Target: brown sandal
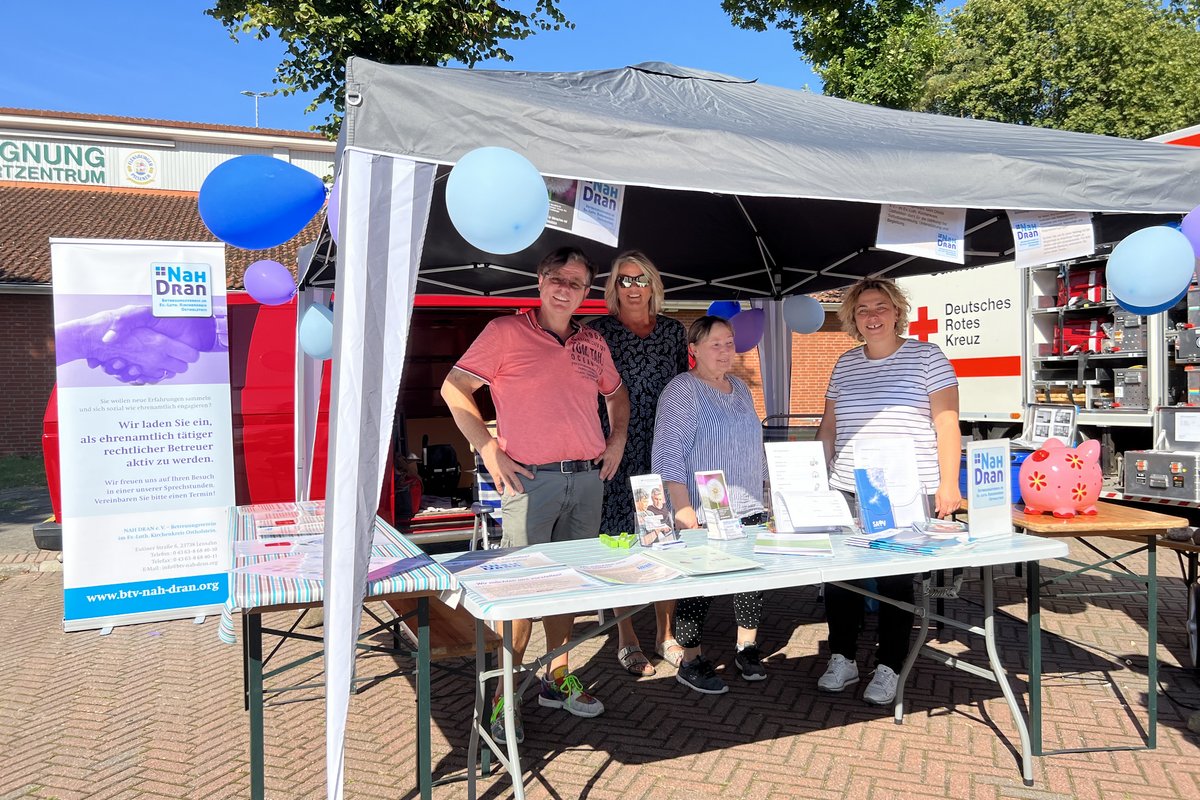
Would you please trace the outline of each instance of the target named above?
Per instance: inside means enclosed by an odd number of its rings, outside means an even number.
[[[647,677],[652,676],[657,672],[642,652],[640,646],[632,645],[618,650],[617,656],[620,663],[625,670],[636,677]]]

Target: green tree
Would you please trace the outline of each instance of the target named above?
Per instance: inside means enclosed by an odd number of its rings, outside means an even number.
[[[345,64],[350,56],[359,56],[382,63],[434,65],[455,61],[471,66],[485,59],[513,60],[502,43],[526,38],[536,32],[573,26],[558,8],[559,0],[537,0],[529,14],[494,0],[269,0],[217,0],[205,13],[219,21],[236,41],[240,33],[262,40],[274,35],[286,44],[286,54],[275,72],[281,93],[316,92],[308,111],[315,111],[322,103],[330,103],[334,110],[317,129],[333,137],[339,130],[344,107]]]
[[[722,6],[735,26],[762,31],[772,26],[792,34],[794,48],[813,65],[814,72],[823,80],[825,94],[857,101],[900,108],[911,108],[922,96],[925,80],[937,58],[942,40],[937,0],[723,0]]]
[[[1194,2],[1177,2],[1164,5],[1153,0],[971,0],[952,14],[939,62],[932,72],[917,107],[941,113],[1141,139],[1196,122],[1194,99],[1200,92],[1200,44]]]
[[[970,0],[944,17],[938,10],[942,3],[904,0],[723,0],[722,5],[736,26],[762,31],[771,26],[791,32],[795,49],[812,62],[829,95],[880,105],[1140,139],[1197,122],[1192,99],[1200,95],[1200,0]]]

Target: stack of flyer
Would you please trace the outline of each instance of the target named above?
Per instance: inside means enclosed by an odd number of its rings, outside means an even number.
[[[963,549],[974,545],[964,524],[945,520],[932,520],[901,529],[892,529],[872,534],[866,534],[847,537],[844,541],[849,545],[909,554],[928,555],[936,555]]]

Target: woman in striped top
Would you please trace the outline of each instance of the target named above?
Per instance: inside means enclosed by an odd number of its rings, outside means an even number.
[[[700,496],[693,477],[696,471],[724,470],[731,508],[744,522],[758,522],[765,518],[762,500],[765,462],[760,423],[747,385],[729,373],[736,357],[732,328],[726,320],[706,315],[693,322],[688,335],[688,351],[695,361],[695,367],[671,380],[659,398],[652,450],[652,470],[663,478],[678,529],[699,529]],[[701,597],[680,600],[675,611],[676,640],[685,649],[676,680],[700,693],[721,694],[729,689],[701,653],[701,632],[712,598]],[[738,626],[735,664],[745,680],[758,681],[766,677],[756,639],[762,606],[762,592],[734,595],[735,618]]]
[[[817,436],[831,464],[831,485],[849,495],[854,492],[854,444],[861,438],[904,435],[914,441],[920,479],[939,518],[958,510],[961,498],[958,482],[961,446],[958,422],[958,383],[951,364],[935,344],[905,338],[909,305],[901,289],[890,279],[865,279],[848,288],[838,313],[844,331],[864,344],[845,353],[835,365],[826,395],[826,405]],[[825,596],[831,659],[817,686],[823,691],[838,692],[858,681],[857,648],[863,613],[863,597],[847,589],[826,583]],[[909,648],[913,614],[886,603],[880,606],[875,673],[863,696],[866,702],[886,706],[894,701],[898,675]],[[912,603],[914,575],[875,578],[878,593],[886,597]]]

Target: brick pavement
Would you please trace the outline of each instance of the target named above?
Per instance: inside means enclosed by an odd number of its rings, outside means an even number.
[[[1188,707],[1200,707],[1200,683],[1186,663],[1183,590],[1171,556],[1160,554],[1162,685],[1158,750],[1057,756],[1035,760],[1035,787],[1020,782],[1010,712],[993,685],[922,659],[909,689],[909,713],[903,726],[852,696],[819,696],[813,686],[825,663],[824,629],[815,588],[771,593],[761,640],[771,651],[768,681],[750,685],[733,676],[728,695],[704,698],[682,688],[664,664],[656,677],[635,681],[616,666],[614,639],[600,638],[578,649],[575,664],[608,707],[604,716],[588,721],[537,706],[531,696],[525,705],[527,785],[530,798],[609,800],[739,798],[1194,798],[1200,796],[1200,737],[1185,730]],[[217,643],[215,618],[202,625],[181,621],[121,627],[108,636],[60,633],[61,574],[30,572],[0,579],[0,798],[248,798],[247,721],[240,702],[240,648]],[[1072,674],[1046,683],[1046,746],[1135,742],[1138,729],[1127,708],[1144,720],[1144,611],[1139,598],[1099,599],[1047,601],[1044,617],[1047,669]],[[353,700],[347,736],[347,799],[414,798],[413,690],[408,678],[373,685]],[[272,705],[267,711],[267,795],[272,798],[323,797],[323,704],[313,691],[306,701]],[[471,690],[464,677],[438,670],[434,675],[434,774],[462,769]],[[732,613],[727,601],[717,602],[709,619],[709,653],[731,670]],[[998,624],[1003,659],[1023,677],[1026,662],[1024,624],[1005,619]],[[1023,581],[1009,575],[998,586],[998,604],[1023,620]],[[371,656],[360,661],[360,675],[384,673],[396,665],[389,656]],[[480,784],[484,798],[511,797],[506,779],[491,778]],[[944,646],[979,661],[983,647],[950,639]],[[460,783],[436,788],[435,799],[462,798],[466,788]],[[1104,588],[1108,578],[1073,580],[1074,589]],[[638,628],[648,638],[654,624],[645,613]],[[315,664],[297,677],[320,679]],[[971,606],[959,602],[953,608],[970,617]],[[964,596],[977,596],[978,584],[968,583]]]

